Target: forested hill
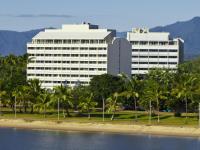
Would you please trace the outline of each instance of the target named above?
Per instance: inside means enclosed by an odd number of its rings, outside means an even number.
[[[36,30],[32,30],[24,32],[8,31],[4,30],[0,30],[0,54],[3,55],[13,54],[16,55],[21,55],[26,53],[26,46],[27,42],[30,42],[33,36],[34,36],[39,32],[45,29],[38,29]]]
[[[200,17],[196,17],[188,21],[178,22],[177,22],[173,24],[161,27],[162,26],[153,28],[152,27],[151,31],[160,32],[170,32],[172,37],[181,37],[185,42],[185,57],[186,59],[190,59],[198,56],[199,54],[200,56]]]

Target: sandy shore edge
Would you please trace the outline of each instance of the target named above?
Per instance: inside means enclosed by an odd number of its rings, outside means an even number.
[[[157,126],[137,125],[130,125],[114,124],[104,123],[106,124],[100,123],[88,123],[68,122],[59,122],[59,123],[55,121],[28,121],[21,119],[0,119],[0,127],[18,128],[31,129],[38,129],[66,131],[74,131],[95,132],[104,132],[113,133],[134,134],[146,134],[159,135],[172,136],[193,137],[200,137],[200,128],[184,127],[177,127],[161,126]]]

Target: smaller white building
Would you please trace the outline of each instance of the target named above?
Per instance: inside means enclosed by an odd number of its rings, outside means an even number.
[[[183,39],[178,38],[174,39],[170,38],[170,34],[165,32],[151,32],[147,29],[136,28],[129,32],[127,34],[127,39],[132,45],[132,75],[146,74],[150,70],[156,68],[166,68],[172,70],[176,70],[179,63],[183,61],[184,43]]]

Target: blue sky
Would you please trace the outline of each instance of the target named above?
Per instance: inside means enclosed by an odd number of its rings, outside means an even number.
[[[61,27],[61,24],[70,23],[80,23],[84,21],[89,22],[100,25],[100,27],[111,28],[116,29],[120,31],[125,31],[129,30],[133,27],[152,27],[162,25],[166,25],[178,21],[182,21],[191,19],[196,16],[200,16],[200,0],[0,0],[0,30],[13,30],[22,31],[46,27]]]

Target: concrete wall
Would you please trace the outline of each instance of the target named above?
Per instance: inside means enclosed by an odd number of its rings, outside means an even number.
[[[114,42],[108,46],[108,74],[117,75],[121,73],[124,73],[130,76],[131,76],[131,45],[126,39],[122,38],[116,38],[112,41]]]
[[[179,44],[178,42],[179,46],[179,63],[183,63],[184,61],[184,41],[182,39],[178,39]]]

